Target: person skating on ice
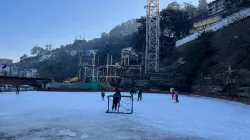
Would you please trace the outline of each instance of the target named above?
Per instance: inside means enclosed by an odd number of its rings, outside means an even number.
[[[20,88],[17,84],[16,89],[16,95],[19,95]]]
[[[175,97],[176,103],[179,103],[178,95],[178,91],[175,91]]]
[[[117,87],[116,90],[116,91],[114,95],[113,96],[113,101],[112,110],[116,109],[114,110],[116,111],[121,98],[121,95],[119,90],[118,89]]]
[[[172,100],[174,100],[175,90],[176,89],[173,89],[171,95],[172,93]]]
[[[105,94],[105,92],[103,88],[101,91],[102,100],[104,100]]]
[[[142,96],[142,91],[143,90],[139,89],[138,96],[138,102],[140,100],[141,102]]]

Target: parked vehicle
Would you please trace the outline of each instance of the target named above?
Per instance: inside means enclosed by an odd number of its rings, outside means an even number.
[[[20,91],[31,91],[36,90],[34,88],[29,85],[21,85],[20,87]]]
[[[3,92],[10,92],[15,91],[15,87],[11,85],[0,85],[0,91]]]
[[[0,85],[0,92],[4,92],[4,85]]]
[[[19,88],[20,91],[27,91],[27,89],[26,85],[21,85]]]

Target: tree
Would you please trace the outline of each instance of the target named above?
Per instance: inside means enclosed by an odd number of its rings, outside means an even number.
[[[198,15],[202,15],[207,14],[208,10],[208,5],[206,0],[199,0],[198,13]]]
[[[136,20],[137,23],[140,24],[140,25],[137,30],[138,31],[134,33],[132,39],[131,43],[130,44],[136,52],[141,52],[145,50],[144,48],[146,47],[146,17],[141,17],[141,18]]]
[[[38,46],[34,46],[31,50],[31,55],[41,55],[45,53],[45,49],[42,48]]]
[[[124,23],[120,23],[122,24],[118,25],[109,32],[109,37],[111,37],[115,38],[124,36],[134,34],[132,33],[136,32],[138,26],[139,26],[136,22],[135,20],[130,20]]]
[[[51,51],[52,49],[52,44],[46,44],[45,48],[47,52],[48,51]]]
[[[160,26],[161,30],[160,39],[160,58],[161,60],[165,58],[166,56],[171,57],[174,50],[175,45],[175,41],[189,34],[189,30],[192,28],[191,17],[192,16],[194,16],[196,8],[192,5],[188,3],[184,3],[184,8],[181,8],[181,5],[176,2],[174,2],[169,4],[167,8],[162,10],[160,14]],[[144,52],[146,45],[146,18],[144,17],[140,17],[142,18],[136,20],[139,25],[140,25],[137,30],[133,35],[131,46],[137,53],[141,54],[140,57],[143,57]],[[189,11],[190,13],[187,12]]]
[[[198,12],[197,6],[196,8],[193,4],[185,2],[184,2],[183,6],[183,10],[187,12],[190,19],[191,17],[191,19],[197,16]]]
[[[106,40],[110,39],[109,38],[109,34],[105,32],[101,33],[101,39]]]
[[[189,34],[189,30],[192,28],[192,24],[188,14],[187,12],[181,9],[177,10],[176,9],[166,8],[161,11],[161,23],[160,23],[162,34],[166,35],[170,37],[171,36],[175,38],[177,40],[184,37]]]
[[[20,57],[20,61],[24,61],[23,60],[28,58],[28,55],[24,54],[24,55]]]
[[[168,5],[167,9],[178,10],[182,9],[181,8],[181,5],[180,4],[176,2],[173,2],[169,4]]]

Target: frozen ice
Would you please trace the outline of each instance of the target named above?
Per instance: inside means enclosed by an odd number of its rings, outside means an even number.
[[[21,92],[18,96],[13,93],[0,93],[0,140],[82,140],[157,140],[249,140],[250,136],[250,106],[238,103],[222,100],[203,97],[188,96],[180,95],[180,103],[176,104],[173,100],[170,99],[170,95],[160,94],[152,94],[144,93],[142,101],[134,100],[134,113],[130,115],[124,114],[111,114],[105,113],[108,104],[106,99],[102,101],[100,93],[82,92]],[[122,93],[122,95],[130,95],[127,93]],[[114,93],[106,93],[108,95]]]
[[[72,137],[76,136],[76,132],[72,132],[71,130],[61,130],[59,135],[68,136]]]
[[[89,137],[89,135],[85,134],[84,134],[80,136],[82,137],[80,138],[85,139]]]

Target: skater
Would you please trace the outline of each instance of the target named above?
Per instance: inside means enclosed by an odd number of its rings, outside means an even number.
[[[135,92],[135,88],[133,87],[130,92],[130,94],[132,97]],[[131,96],[130,99],[132,98]]]
[[[101,91],[102,100],[104,100],[105,94],[105,92],[103,88]]]
[[[113,101],[112,110],[116,109],[115,110],[116,112],[117,108],[118,107],[120,106],[118,106],[121,99],[121,95],[119,90],[117,89],[119,88],[116,88],[116,92],[113,96]]]
[[[142,91],[143,90],[139,89],[138,96],[138,102],[140,100],[141,102],[142,96]]]
[[[19,95],[19,91],[20,89],[18,85],[16,87],[16,95]]]
[[[174,88],[172,91],[172,100],[174,100],[175,90]]]
[[[175,91],[175,97],[176,103],[179,103],[178,95],[178,91]]]

